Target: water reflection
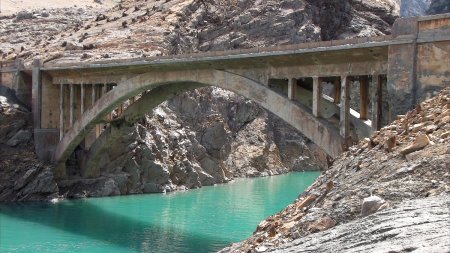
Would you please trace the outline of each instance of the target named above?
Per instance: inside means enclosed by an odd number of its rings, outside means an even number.
[[[0,204],[0,252],[154,252],[209,252],[216,251],[233,242],[240,241],[251,235],[257,225],[261,220],[283,208],[294,200],[298,194],[312,183],[319,173],[294,173],[289,175],[267,178],[238,180],[229,184],[181,193],[131,196],[71,201],[63,201],[56,204],[38,203],[16,204]]]

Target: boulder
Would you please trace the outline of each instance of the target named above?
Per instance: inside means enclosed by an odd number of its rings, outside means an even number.
[[[30,130],[19,130],[11,139],[10,138],[6,144],[13,147],[18,145],[21,144],[25,144],[29,142],[32,136],[32,134]]]
[[[17,13],[16,20],[18,21],[22,20],[31,19],[33,18],[33,14],[32,12],[24,11],[19,11],[21,12]]]
[[[382,205],[383,206],[386,202],[386,201],[380,197],[374,195],[367,198],[364,198],[362,203],[361,214],[364,217],[374,213],[378,211]]]
[[[400,150],[400,153],[404,155],[420,150],[427,146],[430,142],[430,141],[427,135],[425,134],[421,135],[419,135],[412,144]]]

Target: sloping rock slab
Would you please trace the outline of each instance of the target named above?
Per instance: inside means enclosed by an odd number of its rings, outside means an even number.
[[[450,204],[450,196],[446,194],[438,197],[432,197],[424,199],[418,199],[405,202],[394,208],[382,211],[358,220],[338,226],[332,229],[307,236],[293,241],[276,250],[269,252],[332,252],[446,252],[450,251],[450,230],[449,228],[450,214],[449,208]]]

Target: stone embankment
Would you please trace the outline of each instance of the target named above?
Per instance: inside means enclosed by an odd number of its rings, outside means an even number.
[[[450,88],[446,88],[439,95],[420,104],[412,111],[398,117],[396,121],[377,132],[370,138],[363,140],[335,161],[331,168],[321,175],[295,202],[279,213],[272,216],[261,222],[251,238],[223,250],[222,252],[263,252],[279,249],[283,252],[328,252],[332,249],[344,249],[350,252],[379,250],[383,252],[408,252],[416,250],[420,252],[446,252],[450,250],[448,223],[450,216],[448,205],[450,194]]]

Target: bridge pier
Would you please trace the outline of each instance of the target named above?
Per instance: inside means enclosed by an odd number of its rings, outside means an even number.
[[[59,100],[60,115],[59,124],[60,136],[60,140],[62,140],[64,133],[64,87],[62,83],[62,81],[59,86],[60,93]]]
[[[322,83],[321,85],[322,80],[320,77],[314,76],[313,79],[313,87],[312,112],[315,117],[319,117],[320,109],[320,103],[322,95]]]
[[[374,74],[373,76],[372,74],[372,80],[373,84],[371,93],[372,97],[372,120],[371,118],[372,124],[372,129],[373,131],[377,131],[381,128],[382,105],[382,76],[378,74]]]
[[[297,96],[297,79],[293,78],[289,78],[288,81],[288,98],[291,100],[295,100]]]
[[[363,120],[367,120],[369,117],[369,80],[368,76],[362,76],[359,78],[360,88],[360,119]]]
[[[349,138],[350,134],[349,124],[350,120],[349,121],[350,113],[350,85],[349,78],[347,75],[343,75],[342,77],[341,75],[341,97],[340,101],[341,105],[340,110],[340,122],[339,127],[341,136],[345,139]]]
[[[335,90],[334,95],[334,103],[339,104],[340,104],[341,92],[341,81],[340,77],[334,80],[334,86]]]

